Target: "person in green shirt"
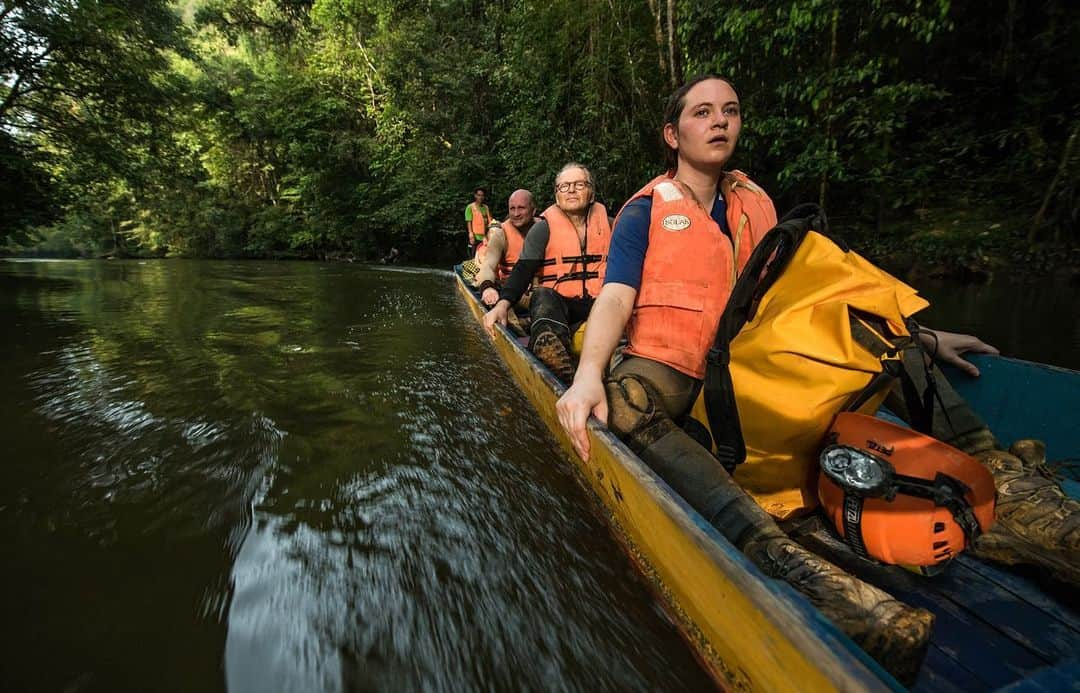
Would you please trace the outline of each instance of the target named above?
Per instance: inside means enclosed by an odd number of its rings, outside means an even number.
[[[474,200],[465,209],[465,217],[467,229],[467,242],[470,250],[485,240],[488,227],[492,219],[489,209],[485,203],[485,190],[478,186],[474,191]]]

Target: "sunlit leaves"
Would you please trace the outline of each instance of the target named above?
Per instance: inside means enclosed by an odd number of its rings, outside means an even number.
[[[601,200],[614,210],[662,165],[655,130],[670,85],[650,3],[633,0],[478,0],[467,2],[444,0],[185,0],[177,4],[55,1],[15,3],[0,11],[1,124],[0,183],[25,195],[0,207],[1,233],[48,222],[60,211],[73,246],[96,252],[162,252],[201,255],[374,255],[394,244],[419,258],[460,246],[462,208],[476,185],[488,187],[496,216],[505,213],[505,196],[518,187],[531,188],[546,206],[554,171],[571,158],[592,167]],[[989,6],[969,0],[756,0],[733,4],[682,2],[675,13],[685,72],[714,71],[730,76],[742,98],[745,125],[733,165],[745,169],[784,205],[823,197],[832,209],[906,213],[958,188],[1013,208],[1036,207],[1050,179],[1076,179],[1080,158],[1063,147],[1080,112],[1073,61],[1080,23],[1062,0],[1049,0],[1037,10],[1021,3]],[[1049,218],[1076,218],[1075,186],[1051,189]]]

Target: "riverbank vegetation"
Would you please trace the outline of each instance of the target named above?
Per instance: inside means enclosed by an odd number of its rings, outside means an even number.
[[[731,76],[743,100],[746,130],[734,163],[770,190],[781,210],[806,199],[824,202],[835,226],[867,254],[893,268],[978,276],[1008,269],[1039,271],[1080,266],[1080,85],[1072,74],[1080,51],[1080,12],[1064,0],[925,1],[759,0],[731,5],[670,0],[485,0],[394,2],[383,0],[141,0],[11,0],[0,9],[0,240],[10,251],[56,255],[375,258],[395,245],[411,260],[434,261],[463,254],[463,209],[476,185],[488,187],[497,216],[513,188],[530,187],[548,204],[553,173],[565,160],[580,160],[594,169],[600,199],[614,209],[659,169],[657,125],[664,98],[687,75],[710,70]]]

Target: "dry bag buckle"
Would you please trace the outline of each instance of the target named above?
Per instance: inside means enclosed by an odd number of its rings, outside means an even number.
[[[721,349],[717,347],[714,347],[709,349],[707,356],[708,363],[715,365],[727,366],[730,362],[729,352],[725,349]]]

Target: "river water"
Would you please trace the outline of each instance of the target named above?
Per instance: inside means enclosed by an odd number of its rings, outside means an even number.
[[[701,688],[708,681],[600,520],[550,437],[536,421],[443,271],[395,271],[311,263],[119,262],[0,262],[0,320],[4,349],[0,422],[5,451],[0,469],[0,532],[5,544],[0,690],[336,691],[341,690],[591,689],[629,690]]]
[[[5,356],[0,367],[0,430],[5,441],[0,469],[0,533],[5,542],[1,690],[91,691],[154,690],[310,691],[439,689],[680,690],[704,688],[709,682],[613,539],[548,433],[537,422],[444,272],[305,263],[169,261],[61,262],[0,262],[0,330]],[[1078,292],[1048,292],[1044,304],[982,287],[929,289],[937,304],[932,325],[975,330],[1016,355],[1076,367]]]

